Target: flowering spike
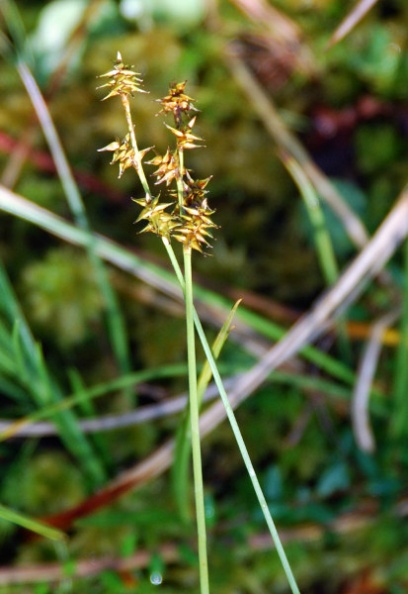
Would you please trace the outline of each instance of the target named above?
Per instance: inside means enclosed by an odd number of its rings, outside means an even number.
[[[192,134],[186,130],[182,130],[172,127],[165,123],[165,126],[176,136],[177,140],[177,144],[179,148],[190,149],[194,148],[198,148],[203,145],[195,144],[195,140],[201,142],[203,139]]]
[[[139,86],[143,82],[139,73],[135,72],[128,66],[124,65],[120,52],[118,52],[116,61],[113,69],[99,76],[99,78],[109,78],[110,80],[106,83],[98,87],[98,89],[106,88],[111,89],[109,93],[102,100],[108,99],[114,96],[133,96],[136,92],[143,93],[148,93]]]
[[[160,195],[152,197],[143,168],[143,159],[153,147],[138,150],[136,138],[129,107],[129,96],[133,96],[136,92],[147,92],[140,88],[142,81],[139,74],[125,64],[119,51],[113,68],[100,77],[109,80],[98,88],[107,88],[109,92],[105,99],[115,96],[120,96],[125,109],[129,133],[121,140],[117,139],[99,150],[113,153],[111,164],[119,163],[119,178],[127,168],[134,168],[139,176],[145,191],[145,198],[131,199],[141,207],[141,211],[135,222],[146,222],[141,232],[151,232],[168,239],[173,237],[187,247],[200,252],[210,244],[208,240],[212,238],[211,230],[218,227],[210,218],[214,213],[208,205],[206,189],[211,177],[195,180],[190,170],[184,164],[183,151],[201,147],[204,140],[192,133],[197,117],[193,99],[185,94],[186,81],[171,85],[167,96],[160,100],[161,108],[160,113],[173,113],[174,125],[164,124],[175,138],[176,149],[168,148],[164,156],[158,154],[146,163],[156,168],[152,175],[156,178],[155,185],[165,185],[166,192],[172,201],[160,201]]]
[[[191,111],[198,111],[193,104],[195,100],[183,93],[184,92],[187,80],[179,83],[171,85],[169,89],[169,94],[162,99],[156,101],[162,105],[162,108],[157,115],[162,114],[173,113],[176,120],[180,119],[182,113],[185,113]]]

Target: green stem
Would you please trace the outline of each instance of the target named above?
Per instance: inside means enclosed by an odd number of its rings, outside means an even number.
[[[282,153],[281,157],[284,164],[292,176],[302,196],[310,220],[313,227],[314,238],[320,265],[327,285],[329,286],[335,283],[338,277],[338,268],[331,240],[326,225],[325,217],[318,197],[313,187],[308,178],[300,166],[294,159]]]
[[[27,529],[44,537],[52,540],[61,541],[65,541],[66,535],[61,531],[36,520],[28,516],[15,511],[0,504],[0,517],[1,519],[12,523]]]
[[[258,479],[243,438],[227,395],[225,390],[214,358],[206,338],[198,316],[196,316],[194,321],[207,359],[209,363],[229,421],[242,457],[250,478],[266,522],[288,581],[290,587],[293,594],[301,594],[282,544],[275,524],[272,517],[261,486]]]
[[[312,184],[303,169],[295,159],[282,151],[281,158],[296,184],[302,196],[313,230],[315,244],[320,266],[326,283],[328,287],[335,284],[339,275],[339,272],[335,254],[330,236],[327,227],[324,213],[318,196]],[[338,321],[339,333],[339,344],[344,360],[350,362],[351,356],[350,342],[348,336],[345,317],[341,316]]]
[[[207,552],[204,496],[199,422],[199,400],[197,386],[197,377],[194,320],[193,291],[191,256],[191,248],[185,247],[183,251],[184,257],[185,278],[184,291],[185,298],[188,364],[190,417],[193,466],[194,486],[198,541],[200,588],[201,594],[209,594],[209,582]]]
[[[292,594],[300,594],[300,591],[291,568],[282,544],[277,530],[251,460],[226,392],[213,355],[199,318],[194,308],[193,313],[194,323],[206,356],[211,368],[212,373],[223,403],[233,432],[243,460],[248,472],[260,506],[264,515],[265,519],[292,592]],[[185,295],[187,291],[187,287],[181,270],[176,259],[172,248],[169,242],[166,238],[162,238],[165,247],[174,268],[178,280]]]

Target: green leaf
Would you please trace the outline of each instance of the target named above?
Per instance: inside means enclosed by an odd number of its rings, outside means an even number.
[[[41,407],[45,405],[55,404],[63,399],[62,391],[56,381],[50,374],[43,356],[41,347],[35,340],[22,312],[20,305],[12,289],[3,266],[0,261],[0,293],[3,297],[0,301],[0,314],[4,319],[11,331],[10,341],[13,345],[13,356],[15,364],[13,379],[21,385],[37,406]],[[80,429],[74,411],[64,411],[56,414],[54,420],[59,429],[61,438],[71,452],[81,464],[91,482],[95,485],[101,484],[105,478],[105,472],[87,438]]]
[[[317,494],[321,497],[328,497],[339,491],[345,491],[350,485],[350,479],[349,470],[345,462],[341,461],[329,467],[321,476],[317,486]]]
[[[0,504],[0,518],[6,520],[52,540],[56,540],[60,541],[65,539],[65,534],[60,531],[20,513],[5,507]]]

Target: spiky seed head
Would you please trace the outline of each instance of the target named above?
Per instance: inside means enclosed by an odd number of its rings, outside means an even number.
[[[106,83],[98,87],[98,89],[107,88],[111,90],[102,100],[108,99],[114,96],[132,96],[136,93],[148,93],[144,90],[140,86],[143,81],[140,77],[140,73],[135,72],[128,66],[124,65],[120,52],[118,52],[116,61],[113,69],[99,76],[99,78],[109,78],[110,80]]]

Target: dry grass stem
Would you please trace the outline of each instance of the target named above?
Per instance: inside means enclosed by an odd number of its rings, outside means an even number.
[[[328,45],[330,47],[334,45],[346,37],[352,30],[364,17],[368,12],[379,0],[360,0],[343,20],[337,28],[330,39]]]
[[[370,393],[374,377],[383,345],[383,336],[389,326],[392,325],[400,314],[400,311],[391,311],[373,323],[371,333],[367,345],[360,362],[357,381],[354,389],[351,412],[354,434],[357,442],[360,448],[365,451],[371,453],[375,450],[375,442],[369,418],[369,412],[368,408]]]

